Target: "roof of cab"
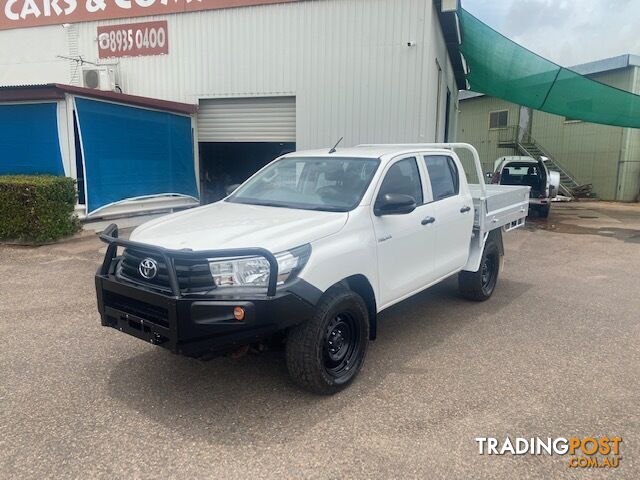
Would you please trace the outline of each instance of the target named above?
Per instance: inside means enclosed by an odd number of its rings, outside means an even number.
[[[430,148],[420,145],[413,147],[406,145],[391,145],[387,146],[381,145],[373,146],[361,146],[346,148],[339,148],[333,153],[329,153],[330,148],[291,152],[283,157],[305,157],[342,158],[364,158],[387,159],[393,158],[399,155],[419,152],[442,153],[451,153],[451,151],[440,148]]]
[[[536,164],[539,162],[533,158],[529,156],[503,156],[498,159],[498,161],[503,162],[513,162],[528,163],[532,163]]]

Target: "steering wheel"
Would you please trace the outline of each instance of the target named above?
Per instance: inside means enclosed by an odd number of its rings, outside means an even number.
[[[315,193],[322,198],[338,198],[341,194],[340,190],[334,186],[327,186],[317,189]]]

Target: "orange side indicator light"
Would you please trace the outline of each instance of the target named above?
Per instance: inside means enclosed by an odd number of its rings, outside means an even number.
[[[233,314],[234,312],[234,318],[239,321],[240,321],[244,320],[245,316],[245,312],[244,308],[237,306],[234,308]]]

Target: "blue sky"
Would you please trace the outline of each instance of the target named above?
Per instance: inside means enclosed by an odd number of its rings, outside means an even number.
[[[563,66],[569,66],[627,53],[640,55],[640,0],[462,0],[463,7],[489,25],[518,43],[543,56]]]

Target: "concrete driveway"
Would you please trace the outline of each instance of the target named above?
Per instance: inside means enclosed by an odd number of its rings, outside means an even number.
[[[505,235],[506,266],[492,300],[479,305],[458,298],[455,278],[386,311],[360,377],[347,391],[326,399],[301,392],[289,382],[282,354],[276,352],[236,359],[224,358],[205,363],[180,357],[99,325],[92,277],[101,259],[101,246],[95,237],[39,248],[0,247],[0,477],[5,478],[469,478],[640,478],[640,207],[581,203],[555,206],[548,222],[533,219],[527,228]],[[568,468],[566,456],[480,456],[474,438],[599,436],[623,437],[622,458],[618,470],[576,470]]]

